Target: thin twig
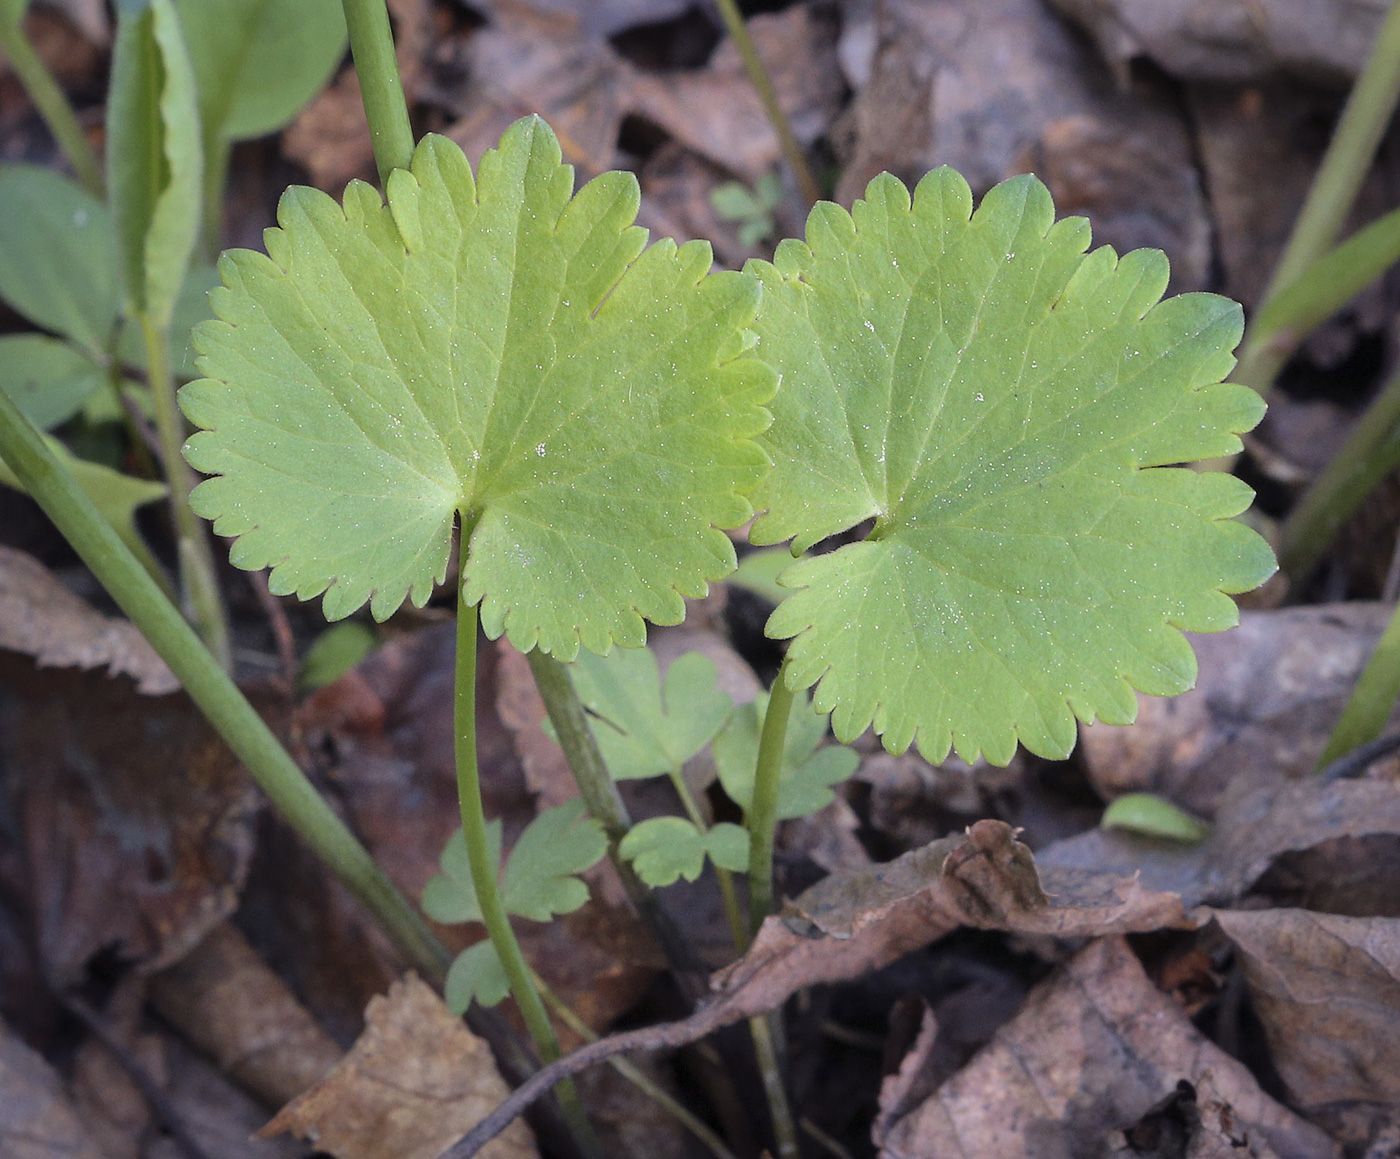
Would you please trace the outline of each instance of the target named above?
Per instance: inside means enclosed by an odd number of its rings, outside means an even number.
[[[1394,733],[1374,740],[1359,746],[1321,769],[1318,774],[1323,783],[1359,777],[1374,763],[1400,749],[1400,733]]]

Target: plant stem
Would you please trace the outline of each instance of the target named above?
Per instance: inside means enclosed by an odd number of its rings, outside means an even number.
[[[101,165],[65,95],[24,31],[22,20],[12,23],[0,18],[0,48],[8,58],[18,78],[70,164],[79,182],[96,198],[105,199],[105,190]]]
[[[589,812],[603,827],[609,843],[609,855],[630,900],[656,940],[682,985],[698,994],[698,989],[684,980],[702,978],[707,973],[693,948],[663,909],[655,894],[639,879],[629,863],[618,854],[618,845],[632,826],[627,809],[606,766],[566,666],[552,656],[534,648],[527,656],[531,671],[559,743]]]
[[[452,958],[418,913],[396,889],[338,816],[332,811],[226,673],[215,663],[193,630],[54,457],[40,435],[4,393],[0,391],[0,454],[95,576],[175,673],[192,699],[295,831],[366,907],[408,962],[440,983]]]
[[[177,538],[177,549],[181,587],[197,630],[224,670],[231,670],[231,653],[227,618],[221,595],[207,528],[191,508],[189,501],[194,482],[193,473],[181,455],[185,432],[176,399],[176,387],[170,361],[168,328],[156,326],[144,312],[138,317],[146,353],[153,409],[157,427],[163,471],[170,490],[170,499]]]
[[[393,169],[409,167],[413,153],[414,141],[396,59],[388,11],[384,0],[342,0],[351,48],[373,144],[374,155],[382,185]]]
[[[719,1159],[737,1159],[717,1134],[633,1064],[622,1058],[616,1057],[608,1060],[610,1065],[696,1137]],[[554,993],[542,979],[535,975],[534,980],[544,1000],[556,1017],[587,1043],[599,1041],[599,1036]]]
[[[750,836],[749,892],[750,902],[749,926],[752,935],[756,935],[764,919],[773,909],[772,866],[778,796],[787,729],[794,696],[786,683],[787,664],[785,660],[772,686],[763,722],[751,805],[746,821]]]
[[[216,261],[222,248],[223,203],[233,144],[216,131],[205,135],[203,147],[204,166],[203,175],[203,201],[201,225],[201,256],[204,261],[211,263]]]
[[[1314,771],[1321,771],[1336,760],[1380,736],[1400,694],[1400,605],[1396,606],[1322,753],[1317,760]]]
[[[713,865],[736,950],[741,955],[748,949],[748,933],[738,899],[731,872],[719,865]],[[691,792],[680,769],[669,770],[668,775],[689,819],[703,835],[709,831],[710,824]]]
[[[758,1015],[749,1019],[749,1025],[769,1107],[779,1159],[798,1159],[799,1148],[796,1128],[789,1105],[775,1046],[769,1019],[776,1016],[775,1012],[771,1015]]]
[[[456,771],[461,818],[471,874],[481,916],[527,1028],[541,1058],[547,1064],[561,1057],[560,1045],[502,903],[497,880],[498,866],[491,864],[481,792],[476,739],[476,688],[478,613],[476,604],[466,604],[459,584],[457,614],[454,719]],[[602,1154],[571,1079],[557,1085],[556,1094],[576,1141],[587,1156]]]
[[[1282,525],[1278,554],[1280,567],[1293,583],[1303,582],[1312,571],[1338,531],[1361,502],[1400,461],[1400,373],[1388,381],[1357,422],[1344,445],[1297,502]]]
[[[738,51],[770,123],[779,137],[780,145],[795,178],[800,193],[808,209],[821,199],[821,189],[809,166],[780,103],[768,72],[751,39],[736,0],[718,0],[718,7],[725,26]]]

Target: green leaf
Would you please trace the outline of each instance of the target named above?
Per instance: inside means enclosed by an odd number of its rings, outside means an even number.
[[[740,827],[726,822],[719,823],[703,834],[691,821],[677,817],[663,816],[645,820],[632,827],[619,845],[619,851],[624,858],[632,862],[637,873],[648,886],[657,887],[673,884],[680,876],[692,882],[700,876],[707,854],[719,867],[735,871],[744,871],[748,868],[749,840],[747,832]]]
[[[291,189],[267,238],[270,256],[235,250],[220,262],[226,288],[212,296],[217,320],[197,328],[206,379],[183,389],[183,409],[200,428],[186,448],[191,464],[212,476],[195,490],[194,506],[224,535],[237,537],[232,559],[243,568],[273,567],[271,589],[308,598],[323,592],[326,617],[337,620],[365,603],[383,620],[409,595],[421,606],[446,571],[454,511],[464,516],[464,598],[479,602],[486,632],[572,660],[581,642],[592,651],[645,642],[644,618],[671,624],[684,617],[683,595],[698,595],[734,567],[733,547],[719,528],[742,524],[752,510],[744,494],[762,475],[766,461],[752,438],[763,428],[776,378],[748,350],[758,287],[741,273],[709,274],[710,248],[662,241],[643,252],[644,232],[632,226],[639,192],[631,174],[604,173],[570,199],[572,177],[546,124],[531,117],[514,125],[483,160],[478,182],[457,145],[433,135],[419,142],[411,168],[390,176],[387,210],[370,186],[353,182],[342,207],[315,189]]]
[[[291,5],[283,0],[175,0],[193,69],[206,142],[240,140],[273,132],[289,122],[327,81],[346,49],[346,31],[341,0],[299,0]]]
[[[793,558],[790,552],[784,548],[766,548],[751,551],[740,560],[736,570],[725,582],[753,592],[775,604],[780,603],[792,592],[778,582],[778,577],[792,565]]]
[[[799,694],[794,699],[785,739],[776,816],[779,820],[798,818],[821,810],[835,798],[829,786],[847,780],[859,765],[859,754],[843,746],[821,746],[829,724],[826,716],[813,710],[810,696]],[[711,749],[721,784],[728,796],[747,813],[751,807],[763,716],[767,709],[768,695],[761,692],[754,702],[740,707],[715,739]]]
[[[149,0],[142,4],[120,8],[108,105],[108,182],[116,233],[120,272],[128,313],[145,313],[156,326],[167,327],[193,251],[199,227],[202,169],[199,121],[193,75],[172,0]]]
[[[587,886],[574,875],[586,871],[599,861],[607,852],[607,839],[600,823],[584,816],[584,803],[577,799],[540,813],[524,830],[507,860],[502,889],[502,900],[507,912],[538,921],[549,921],[552,915],[573,912],[588,901]]]
[[[1393,210],[1356,233],[1312,263],[1296,280],[1267,302],[1255,319],[1251,339],[1265,339],[1283,330],[1290,330],[1301,338],[1309,333],[1353,298],[1400,259],[1400,210]]]
[[[748,188],[741,182],[733,181],[719,184],[711,191],[709,196],[712,208],[721,220],[734,221],[742,221],[764,213],[764,206],[758,202]]]
[[[0,297],[35,325],[72,339],[96,357],[103,356],[115,325],[120,307],[112,226],[106,207],[74,182],[47,169],[28,164],[8,163],[0,165]]]
[[[196,325],[212,317],[209,299],[210,291],[221,283],[218,272],[214,266],[199,264],[189,269],[175,302],[169,327],[172,367],[178,377],[186,380],[199,376],[191,333]],[[146,369],[146,351],[138,321],[131,319],[122,325],[117,352],[124,363]]]
[[[1108,805],[1101,818],[1100,827],[1106,829],[1119,828],[1149,836],[1189,844],[1198,844],[1208,839],[1211,833],[1210,826],[1172,803],[1154,794],[1144,793],[1130,793],[1116,799]]]
[[[588,902],[588,887],[574,875],[590,869],[606,852],[608,842],[599,822],[583,816],[584,802],[576,799],[540,813],[522,832],[506,862],[501,885],[502,902],[507,912],[537,921],[548,921],[555,914],[569,913]],[[441,872],[426,883],[421,900],[425,914],[447,925],[481,920],[462,831],[458,829],[445,847],[440,859]],[[487,824],[488,851],[491,864],[500,864],[501,826],[497,819]]]
[[[0,22],[12,28],[19,28],[28,7],[28,0],[0,0]]]
[[[509,984],[496,950],[489,940],[484,940],[463,951],[454,961],[448,972],[444,987],[444,1000],[449,1009],[456,1015],[463,1015],[474,1000],[487,1008],[499,1004],[509,993]]]
[[[1235,477],[1163,466],[1230,453],[1263,413],[1256,393],[1224,384],[1242,328],[1239,306],[1214,295],[1188,294],[1159,303],[1169,271],[1159,251],[1137,251],[1120,258],[1107,246],[1085,256],[1090,234],[1083,218],[1054,222],[1050,195],[1034,177],[1015,178],[990,191],[974,216],[967,183],[945,168],[927,175],[914,196],[888,174],[874,180],[852,214],[823,203],[809,217],[807,243],[784,241],[773,263],[750,263],[764,284],[760,350],[784,381],[764,444],[775,468],[755,494],[757,544],[794,539],[795,552],[873,517],[870,538],[796,564],[781,577],[795,591],[769,619],[769,635],[792,639],[787,661],[790,687],[817,685],[816,705],[832,711],[837,738],[851,740],[873,723],[889,751],[902,752],[916,736],[927,758],[941,761],[952,744],[965,760],[1009,761],[1018,738],[1035,753],[1063,758],[1076,738],[1075,717],[1126,724],[1137,711],[1133,689],[1169,696],[1193,685],[1196,662],[1182,631],[1220,631],[1238,620],[1230,593],[1253,589],[1275,570],[1272,554],[1258,535],[1230,517],[1246,509],[1253,493]]]
[[[333,625],[318,635],[304,657],[298,683],[301,690],[313,690],[333,683],[376,649],[380,641],[374,630],[362,623],[351,621]]]
[[[0,385],[36,427],[46,431],[65,421],[81,409],[88,398],[104,386],[105,374],[86,354],[65,342],[42,335],[25,334],[0,337]]]
[[[570,672],[583,706],[596,717],[591,726],[608,769],[615,780],[641,779],[676,772],[713,738],[733,709],[732,699],[716,686],[716,670],[712,661],[696,651],[677,658],[667,671],[664,694],[656,660],[650,649],[614,649],[606,658],[582,652]]]

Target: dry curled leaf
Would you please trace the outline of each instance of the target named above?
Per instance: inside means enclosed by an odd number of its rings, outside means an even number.
[[[1021,1010],[965,1068],[942,1084],[925,1102],[887,1127],[879,1141],[881,1159],[1023,1159],[1027,1156],[1139,1154],[1128,1136],[1187,1082],[1198,1112],[1183,1154],[1200,1159],[1222,1155],[1243,1159],[1329,1159],[1338,1152],[1327,1137],[1264,1094],[1246,1068],[1201,1036],[1169,998],[1154,988],[1122,937],[1098,939],[1034,991]]]
[[[4,1023],[0,1021],[0,1090],[5,1094],[0,1100],[0,1153],[10,1159],[104,1159],[103,1152],[89,1135],[64,1091],[60,1079],[42,1057],[27,1046]]]
[[[1400,1111],[1400,919],[1347,917],[1295,909],[1273,909],[1261,911],[1216,911],[1214,916],[1236,946],[1256,1009],[1268,1036],[1274,1063],[1296,1105],[1311,1109],[1330,1103],[1370,1102]]]
[[[747,955],[714,977],[715,1001],[736,1018],[771,1010],[804,986],[847,979],[879,968],[961,926],[1064,937],[1077,937],[1191,926],[1176,896],[1147,891],[1134,879],[1087,870],[1054,870],[1042,876],[1029,850],[1005,823],[987,820],[974,824],[965,834],[948,837],[872,869],[830,875],[789,904],[781,916],[768,917]]]
[[[177,691],[180,682],[132,623],[100,614],[65,586],[39,562],[23,552],[0,545],[0,648],[31,655],[41,667],[107,668],[112,674],[130,676],[142,694],[162,695]]]
[[[433,1159],[480,1119],[508,1093],[485,1042],[471,1034],[429,987],[411,974],[391,986],[388,995],[373,998],[366,1009],[366,1029],[343,1060],[317,1085],[294,1100],[258,1133],[262,1138],[289,1131],[339,1159]],[[539,1156],[528,1128],[518,1120],[483,1152],[490,1159],[535,1159]]]

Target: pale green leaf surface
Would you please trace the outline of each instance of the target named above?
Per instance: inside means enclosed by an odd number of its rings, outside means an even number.
[[[376,618],[386,618],[409,596],[421,606],[446,569],[454,511],[465,513],[464,595],[479,602],[486,633],[573,659],[580,643],[594,651],[645,642],[644,618],[665,623],[683,618],[683,595],[698,595],[735,566],[732,545],[719,528],[738,526],[752,510],[743,494],[763,475],[765,458],[752,438],[764,427],[775,376],[746,350],[758,288],[741,274],[709,274],[709,247],[661,242],[642,252],[644,232],[632,226],[639,194],[630,174],[604,174],[570,198],[572,176],[547,125],[535,117],[516,124],[484,159],[477,181],[457,145],[431,135],[418,144],[411,169],[391,175],[388,210],[367,185],[351,184],[342,207],[317,190],[293,189],[282,200],[266,256],[243,250],[224,255],[212,321],[195,333],[207,377],[181,392],[185,413],[201,428],[186,447],[191,464],[212,476],[195,490],[195,508],[237,541],[231,555],[242,568],[272,567],[271,588],[308,598],[325,591],[325,614],[338,619],[368,601]]]
[[[341,0],[175,0],[194,73],[206,139],[240,140],[269,133],[286,125],[324,84],[345,52],[346,31]]]
[[[634,870],[648,886],[657,887],[671,885],[681,877],[693,882],[700,876],[707,855],[722,868],[740,872],[747,869],[749,844],[748,833],[737,825],[721,822],[705,833],[689,820],[672,816],[662,816],[641,821],[630,829],[619,845],[619,854],[633,863]]]
[[[439,860],[440,872],[427,881],[420,899],[424,912],[434,920],[444,924],[455,924],[482,921],[473,882],[463,830],[459,827],[446,844]],[[486,827],[488,858],[491,864],[500,866],[503,840],[501,822],[497,819],[488,821]]]
[[[464,1014],[474,1000],[487,1007],[499,1004],[509,993],[509,984],[497,953],[490,940],[484,940],[463,951],[454,961],[448,972],[444,987],[444,1000],[450,1011],[458,1015]]]
[[[615,780],[641,779],[676,772],[712,739],[734,708],[731,698],[716,686],[715,664],[698,652],[685,653],[669,666],[663,687],[655,657],[649,648],[612,650],[606,657],[582,652],[571,669],[574,686],[587,710],[596,717],[591,726],[609,771]]]
[[[1169,696],[1193,685],[1196,661],[1181,631],[1219,631],[1238,621],[1229,593],[1255,588],[1275,567],[1264,540],[1231,517],[1247,508],[1252,492],[1234,477],[1163,466],[1230,453],[1263,413],[1257,394],[1222,383],[1242,328],[1239,306],[1214,295],[1188,294],[1161,303],[1168,267],[1158,251],[1088,253],[1088,223],[1074,217],[1054,224],[1050,195],[1034,177],[1015,178],[989,192],[974,216],[967,183],[946,168],[927,175],[913,199],[892,176],[878,177],[852,214],[823,203],[809,217],[807,242],[784,241],[772,263],[751,263],[766,288],[758,328],[762,354],[783,375],[772,426],[763,439],[775,468],[754,495],[756,544],[792,539],[795,552],[873,517],[871,538],[795,564],[781,579],[795,590],[768,622],[771,636],[791,638],[788,680],[795,689],[818,683],[815,700],[844,741],[873,725],[891,751],[902,752],[916,736],[927,757],[941,761],[952,744],[963,758],[1008,762],[1019,738],[1033,752],[1062,758],[1075,740],[1075,717],[1126,724],[1137,709],[1133,689]]]
[[[77,413],[92,394],[104,386],[105,372],[83,352],[68,343],[44,335],[23,334],[0,337],[0,385],[39,430],[50,430]]]
[[[0,297],[36,325],[72,339],[96,356],[104,354],[120,310],[114,235],[106,207],[72,180],[45,168],[21,163],[0,164]]]
[[[202,155],[199,118],[193,74],[172,0],[149,0],[149,4],[119,11],[108,106],[108,186],[113,212],[120,272],[129,313],[144,312],[158,327],[168,326],[192,254],[199,227],[201,207]]]
[[[1106,829],[1120,828],[1152,837],[1189,844],[1199,844],[1211,836],[1211,826],[1164,798],[1151,793],[1129,793],[1117,798],[1108,805],[1100,819],[1100,827]]]
[[[777,819],[805,817],[825,807],[835,798],[830,786],[848,779],[860,763],[856,751],[842,746],[821,746],[828,729],[828,717],[813,710],[809,695],[797,694],[792,705],[780,769]],[[767,693],[760,693],[754,702],[739,707],[713,742],[712,753],[721,784],[727,795],[747,813],[751,806],[763,718],[768,705]]]
[[[507,858],[502,887],[502,902],[508,912],[537,921],[548,921],[555,914],[569,913],[586,903],[588,896],[587,886],[574,875],[588,870],[607,853],[607,839],[600,823],[584,815],[584,802],[576,799],[540,813],[524,830]]]
[[[331,626],[319,634],[308,649],[302,663],[298,681],[299,689],[305,691],[320,688],[333,683],[376,649],[380,639],[371,627],[356,621],[346,621]]]
[[[778,577],[792,565],[793,557],[785,548],[765,548],[750,552],[741,559],[736,570],[726,581],[729,585],[740,587],[757,594],[775,604],[780,603],[792,592],[778,582]]]

